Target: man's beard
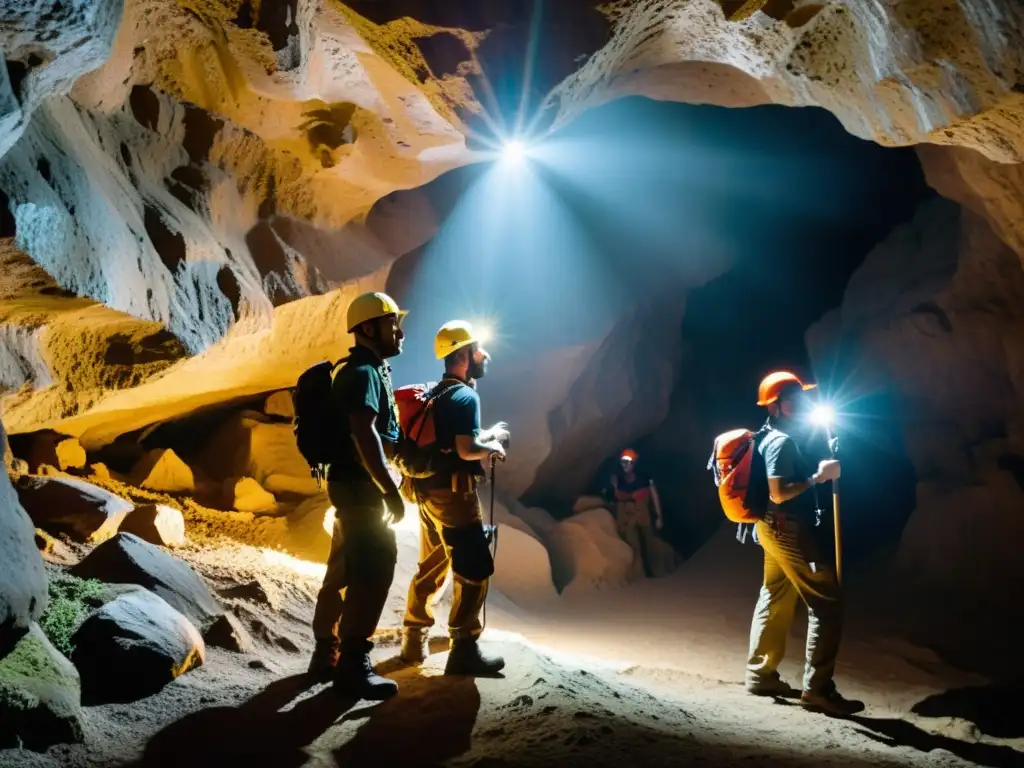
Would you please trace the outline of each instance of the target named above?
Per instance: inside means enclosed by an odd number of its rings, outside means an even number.
[[[487,362],[485,361],[478,362],[475,360],[471,360],[469,365],[468,372],[469,379],[478,380],[482,378],[486,375]]]

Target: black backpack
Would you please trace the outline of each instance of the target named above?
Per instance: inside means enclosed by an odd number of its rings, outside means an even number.
[[[291,390],[295,414],[294,432],[299,451],[310,467],[311,474],[321,487],[326,478],[327,466],[333,459],[339,437],[337,419],[331,395],[334,370],[346,362],[347,358],[343,358],[336,363],[324,361],[309,368],[299,376],[296,386]]]

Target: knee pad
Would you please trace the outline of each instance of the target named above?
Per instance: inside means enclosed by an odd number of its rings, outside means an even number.
[[[484,526],[478,522],[472,525],[455,528],[443,528],[442,536],[451,553],[452,570],[457,575],[469,581],[482,582],[494,574],[494,563],[488,543],[488,538]]]

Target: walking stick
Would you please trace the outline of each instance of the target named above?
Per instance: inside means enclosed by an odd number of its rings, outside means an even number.
[[[832,481],[833,489],[833,510],[834,524],[835,558],[837,581],[841,587],[842,581],[842,539],[840,509],[840,497],[839,480],[837,479]],[[828,432],[829,446],[833,459],[836,458],[839,448],[839,441],[837,437],[832,437],[830,429]]]

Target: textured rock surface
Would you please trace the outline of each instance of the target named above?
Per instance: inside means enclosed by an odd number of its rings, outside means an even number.
[[[379,272],[433,233],[433,216],[422,195],[406,191],[471,158],[463,133],[488,102],[482,69],[525,56],[527,21],[514,8],[485,10],[450,4],[413,6],[400,2],[303,5],[291,16],[212,0],[192,9],[164,0],[70,4],[19,2],[0,25],[1,42],[14,78],[0,141],[0,187],[4,193],[6,232],[60,287],[145,321],[161,322],[193,353],[223,340],[201,379],[187,363],[157,391],[127,399],[62,397],[61,418],[92,407],[100,421],[115,409],[170,408],[166,400],[217,401],[208,388],[252,391],[256,370],[223,378],[222,360],[248,358],[256,338],[267,334],[308,351],[314,322],[299,330],[272,308]],[[777,20],[773,4],[731,21],[714,0],[629,0],[611,5],[604,16],[584,1],[562,4],[551,22],[558,38],[543,52],[533,85],[540,93],[557,84],[539,124],[562,124],[589,106],[626,94],[737,106],[772,102],[826,107],[855,134],[887,143],[931,142],[974,147],[997,162],[1021,161],[1021,8],[1009,0],[886,7],[833,2],[803,7]],[[55,310],[47,309],[30,325],[21,319],[8,332],[7,348],[26,377],[44,386],[66,374],[39,350],[39,333]],[[314,354],[297,353],[264,384],[288,386]],[[23,404],[8,420],[19,432],[47,422]],[[301,310],[307,322],[320,312],[309,304]],[[106,362],[91,375],[111,378]]]
[[[80,742],[84,740],[84,716],[80,705],[81,683],[77,669],[50,642],[38,626],[33,624],[27,635],[23,637],[13,651],[0,661],[0,745],[8,747],[20,744],[29,750],[42,751],[56,744]]]
[[[931,618],[962,622],[969,612],[973,626],[993,629],[1020,615],[1024,578],[1018,544],[1024,534],[1024,520],[1019,513],[1024,501],[1024,360],[1020,352],[1024,329],[1024,270],[1017,255],[980,215],[938,198],[924,206],[914,220],[898,230],[869,256],[850,282],[840,309],[808,333],[808,343],[818,371],[829,372],[837,359],[841,370],[853,372],[843,386],[853,392],[892,389],[908,455],[917,469],[917,507],[903,532],[898,555],[902,584],[942,595],[946,611]],[[986,635],[989,656],[1004,644],[1001,630]],[[947,634],[936,626],[929,642],[941,643]]]
[[[116,534],[122,521],[132,510],[134,505],[125,499],[80,479],[68,477],[50,477],[22,476],[15,482],[20,502],[35,525],[53,534],[66,534],[78,541],[103,541]]]
[[[139,585],[153,592],[187,617],[201,632],[205,632],[224,612],[204,582],[187,563],[174,557],[155,545],[147,543],[133,534],[121,533],[97,547],[71,570],[72,575],[85,579],[96,579],[104,582]]]
[[[205,646],[198,632],[188,619],[158,596],[145,590],[139,590],[116,598],[90,614],[73,636],[74,650],[71,657],[81,676],[83,703],[90,705],[114,702],[129,702],[151,695],[176,678],[205,662]]]
[[[35,544],[33,525],[21,506],[4,469],[0,474],[0,658],[6,655],[29,629],[30,625],[42,615],[47,603],[47,588],[42,558]],[[5,432],[0,422],[0,451],[5,451]]]

